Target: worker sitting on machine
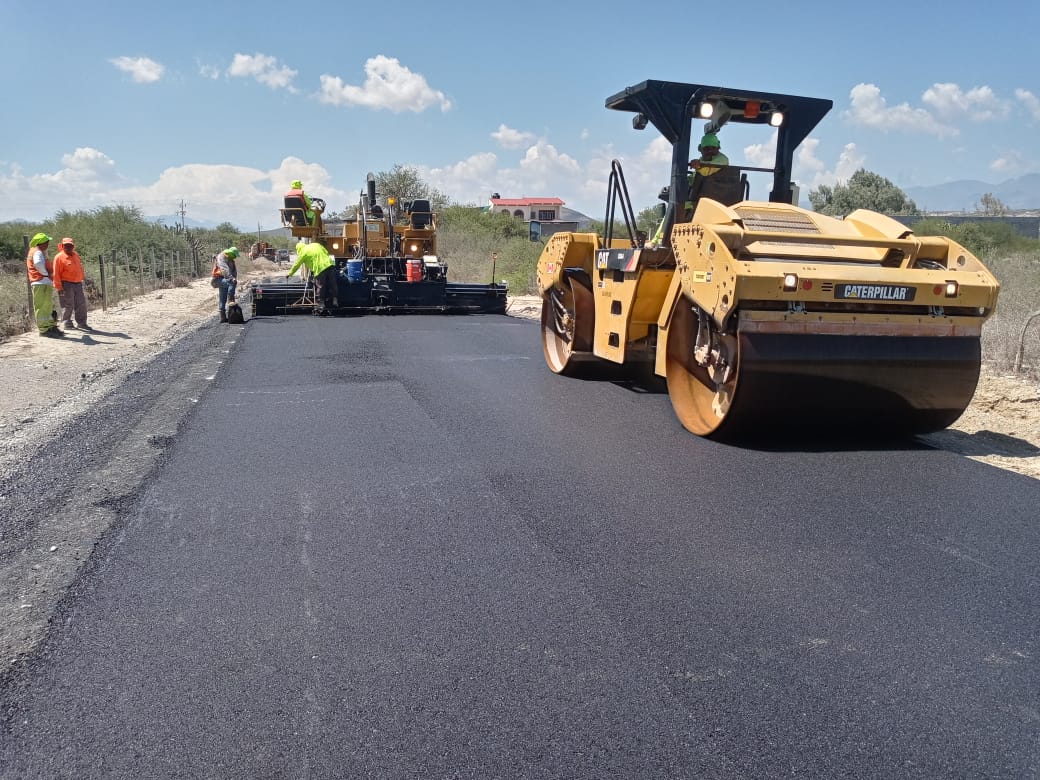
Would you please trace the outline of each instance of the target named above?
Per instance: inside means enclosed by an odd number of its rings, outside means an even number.
[[[728,157],[721,152],[721,145],[717,135],[713,133],[706,133],[702,138],[698,146],[701,156],[689,162],[688,167],[693,170],[687,177],[691,195],[691,199],[684,203],[686,213],[692,213],[694,202],[693,193],[698,190],[701,183],[705,177],[716,175],[724,166],[729,166]],[[666,219],[662,219],[650,243],[655,246],[661,246]]]
[[[284,194],[284,205],[286,209],[303,209],[307,225],[316,226],[323,210],[324,202],[319,199],[312,199],[304,192],[301,180],[295,180],[291,182],[290,189]]]

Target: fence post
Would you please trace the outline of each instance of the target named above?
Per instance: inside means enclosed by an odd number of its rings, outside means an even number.
[[[1040,310],[1032,313],[1028,316],[1020,334],[1019,343],[1014,362],[1014,373],[1018,374],[1021,370],[1024,354],[1024,349],[1026,332],[1029,326],[1034,319],[1040,316]]]
[[[101,289],[102,307],[103,312],[107,312],[107,290],[104,257],[102,253],[99,257],[99,272]]]
[[[28,305],[27,312],[27,319],[30,326],[35,325],[35,308],[33,299],[31,282],[27,273],[25,277],[26,283]],[[30,237],[27,235],[23,235],[23,257],[28,259]]]
[[[112,253],[111,265],[112,277],[113,299],[113,303],[118,303],[120,299],[118,284],[118,273],[117,250],[113,248]]]

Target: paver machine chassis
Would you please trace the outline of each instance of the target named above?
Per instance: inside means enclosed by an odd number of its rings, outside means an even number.
[[[303,206],[286,205],[281,211],[282,221],[295,237],[321,242],[336,260],[338,277],[338,304],[332,314],[373,313],[505,313],[507,285],[448,282],[447,266],[438,255],[436,217],[426,199],[416,199],[403,204],[403,220],[395,223],[393,202],[384,207],[377,202],[375,177],[369,173],[366,191],[362,194],[355,217],[345,222],[336,233],[328,233],[320,214],[313,225],[308,224]],[[313,310],[313,285],[303,278],[267,277],[253,283],[251,289],[252,311],[254,315],[309,313]]]
[[[556,373],[584,377],[596,363],[643,364],[665,379],[673,408],[682,425],[695,434],[722,438],[772,428],[846,431],[852,437],[934,431],[952,424],[971,401],[980,372],[980,328],[994,310],[1000,285],[979,260],[952,239],[916,236],[899,222],[875,212],[857,210],[840,220],[793,206],[791,173],[795,150],[833,105],[829,100],[684,83],[646,80],[607,99],[606,108],[631,112],[636,130],[651,124],[673,145],[670,181],[666,191],[664,246],[653,247],[637,232],[620,164],[614,160],[608,189],[605,239],[593,233],[560,233],[551,238],[538,262],[538,283],[542,299],[542,345],[547,365]],[[776,127],[776,159],[771,169],[732,165],[717,182],[698,176],[692,191],[687,179],[693,127],[702,118],[711,132],[733,122]],[[747,172],[772,173],[769,201],[748,200]],[[627,227],[628,236],[613,237],[615,217]]]

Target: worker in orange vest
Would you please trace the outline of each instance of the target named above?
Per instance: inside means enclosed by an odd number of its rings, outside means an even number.
[[[51,237],[41,232],[34,235],[30,241],[30,249],[26,259],[28,276],[31,287],[35,320],[41,336],[61,339],[65,334],[57,327],[57,314],[54,309],[53,294],[54,289],[53,274],[53,264],[47,257],[47,251]]]
[[[53,263],[53,279],[55,288],[58,292],[62,310],[63,323],[66,330],[77,327],[86,331],[92,330],[87,323],[87,304],[84,287],[85,277],[81,257],[75,249],[73,238],[68,237],[61,239],[61,250],[55,257]],[[75,325],[72,323],[75,316]]]

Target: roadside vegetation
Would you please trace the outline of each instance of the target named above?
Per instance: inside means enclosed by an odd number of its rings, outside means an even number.
[[[105,288],[109,303],[158,286],[181,286],[209,273],[210,258],[221,249],[234,245],[243,251],[239,261],[244,272],[251,270],[247,249],[258,237],[225,222],[213,229],[191,229],[152,223],[134,206],[108,206],[86,211],[60,211],[40,225],[17,222],[0,224],[0,339],[25,331],[29,325],[23,239],[41,230],[57,240],[66,235],[74,237],[99,301],[102,257],[106,268]],[[1040,315],[1040,278],[1040,240],[1020,236],[1009,224],[996,222],[951,224],[939,218],[920,214],[915,204],[893,182],[862,169],[843,183],[809,192],[809,200],[816,211],[840,218],[860,207],[891,214],[921,217],[911,227],[919,235],[946,235],[980,257],[1002,284],[997,313],[988,321],[983,334],[983,360],[998,370],[1008,370],[1021,363],[1025,370],[1040,374]],[[486,283],[505,280],[512,294],[535,294],[536,265],[545,242],[529,240],[527,224],[503,214],[490,213],[479,207],[452,204],[450,197],[425,183],[414,169],[399,165],[375,175],[379,194],[400,201],[426,197],[437,214],[439,254],[448,262],[451,281]],[[657,205],[644,208],[636,214],[637,229],[652,235],[661,217]],[[1001,216],[1009,211],[997,198],[987,193],[976,207],[979,216]],[[277,248],[292,248],[291,239],[268,234],[263,237]],[[327,218],[352,216],[355,206],[341,213],[328,213]],[[603,224],[594,221],[590,229],[603,235]],[[623,225],[614,235],[625,233]]]

